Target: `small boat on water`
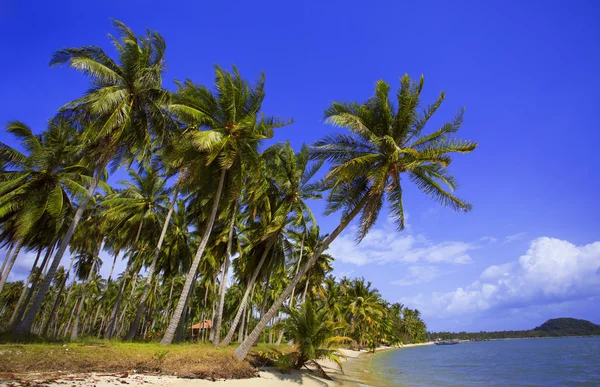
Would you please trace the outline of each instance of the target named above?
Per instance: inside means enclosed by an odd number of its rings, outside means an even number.
[[[459,344],[459,340],[445,340],[443,341],[439,341],[435,342],[435,345],[452,345]]]

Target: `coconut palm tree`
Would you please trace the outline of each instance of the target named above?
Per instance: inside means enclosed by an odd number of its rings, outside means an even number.
[[[426,124],[441,104],[446,94],[441,94],[434,104],[423,109],[420,105],[420,96],[424,81],[412,81],[406,74],[401,80],[396,105],[389,98],[390,86],[382,80],[377,82],[374,96],[362,104],[354,103],[334,103],[325,112],[325,120],[337,127],[347,128],[351,134],[336,133],[317,142],[313,148],[311,156],[316,159],[331,162],[331,169],[324,179],[324,188],[329,190],[327,214],[342,211],[342,221],[314,253],[263,317],[246,340],[234,351],[238,359],[244,359],[253,344],[301,279],[316,262],[318,258],[357,215],[361,214],[358,237],[359,242],[376,222],[385,201],[389,201],[390,211],[399,231],[404,228],[404,209],[402,201],[401,174],[405,175],[420,189],[443,205],[459,211],[470,211],[471,205],[452,194],[457,185],[454,178],[448,171],[452,153],[469,153],[478,146],[475,142],[457,140],[453,137],[462,124],[463,110],[451,121],[429,134],[422,133]]]
[[[71,240],[73,234],[97,186],[104,175],[105,169],[110,160],[117,163],[122,160],[131,160],[136,156],[146,156],[153,145],[151,135],[160,141],[163,137],[168,122],[162,111],[169,101],[170,94],[161,88],[163,71],[165,67],[164,56],[166,46],[161,34],[149,31],[145,37],[137,37],[130,28],[118,21],[112,22],[119,34],[118,38],[110,36],[118,54],[118,60],[114,61],[98,46],[87,46],[79,48],[65,48],[55,52],[50,62],[50,66],[65,65],[83,73],[90,78],[92,86],[84,96],[69,103],[61,108],[59,116],[78,121],[84,129],[81,148],[85,153],[94,171],[94,179],[88,182],[87,192],[80,198],[78,208],[64,237],[61,242],[46,276],[31,307],[23,320],[16,329],[16,333],[21,335],[29,332],[49,287],[55,272]]]
[[[186,126],[188,144],[202,154],[207,165],[217,164],[218,183],[214,191],[214,198],[202,238],[190,269],[188,273],[182,294],[161,343],[166,346],[171,343],[181,318],[190,288],[210,236],[217,214],[226,179],[228,180],[229,196],[233,204],[226,207],[235,214],[235,210],[245,175],[257,174],[258,146],[262,140],[272,137],[274,129],[285,125],[277,119],[263,116],[260,111],[264,95],[264,85],[265,79],[263,74],[255,86],[251,86],[241,76],[236,67],[232,74],[216,66],[215,87],[214,94],[206,87],[195,85],[189,80],[183,84],[179,84],[170,109],[177,118]],[[220,329],[228,264],[225,262],[222,281],[223,290],[220,297],[216,329]],[[205,175],[200,178],[206,180],[211,174]],[[233,227],[232,220],[229,227]],[[220,338],[216,338],[217,345]]]
[[[228,333],[224,340],[222,345],[228,345],[232,339],[246,304],[249,295],[274,244],[289,223],[301,219],[311,218],[314,224],[314,216],[306,203],[306,199],[314,199],[320,197],[316,192],[316,185],[309,183],[322,163],[309,164],[309,156],[310,152],[308,146],[303,146],[300,152],[295,153],[289,143],[275,145],[265,150],[262,157],[265,161],[264,175],[268,185],[265,201],[266,208],[260,208],[257,232],[259,236],[254,243],[255,250],[260,251],[260,258],[255,265],[236,315]],[[260,200],[251,204],[250,212],[254,211],[252,207],[262,205]],[[248,190],[257,190],[256,186],[250,186]]]
[[[290,314],[285,323],[285,330],[288,335],[293,338],[296,345],[296,350],[278,358],[278,364],[279,368],[285,371],[290,368],[299,369],[309,362],[315,366],[320,376],[327,379],[331,379],[316,361],[320,359],[328,359],[333,361],[342,367],[341,359],[345,356],[331,346],[352,340],[345,337],[335,336],[334,331],[334,327],[332,321],[326,318],[327,310],[323,308],[319,308],[310,301],[305,303],[298,309],[293,309],[289,308],[285,311]]]

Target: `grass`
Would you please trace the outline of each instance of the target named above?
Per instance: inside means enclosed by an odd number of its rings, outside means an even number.
[[[284,353],[290,350],[289,346],[260,345],[254,348],[248,361],[238,361],[233,355],[234,346],[219,349],[209,344],[176,344],[166,347],[156,343],[127,343],[111,341],[89,340],[66,344],[52,343],[0,344],[0,379],[9,374],[18,379],[25,379],[32,374],[45,374],[50,379],[57,374],[68,373],[76,374],[93,372],[106,373],[132,372],[139,373],[156,373],[191,378],[216,379],[240,379],[256,376],[256,369],[251,365],[260,363],[260,359],[255,359],[267,352]]]

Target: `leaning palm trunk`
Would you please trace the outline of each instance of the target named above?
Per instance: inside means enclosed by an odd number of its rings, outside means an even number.
[[[228,233],[228,239],[226,247],[225,257],[225,261],[223,267],[222,279],[220,284],[219,303],[217,311],[217,315],[215,327],[214,344],[217,347],[220,343],[220,330],[222,321],[224,306],[227,277],[231,256],[231,250],[233,234],[237,212],[237,201],[233,208],[231,221]]]
[[[205,229],[203,237],[199,246],[193,262],[187,275],[186,280],[174,313],[164,336],[161,341],[161,345],[169,345],[173,340],[176,330],[179,325],[184,309],[187,303],[187,297],[189,292],[201,259],[211,233],[217,213],[226,173],[226,169],[223,169],[220,176],[216,194],[210,216]]]
[[[270,241],[264,251],[258,264],[254,270],[253,274],[246,288],[245,292],[241,301],[235,317],[229,331],[227,335],[223,341],[222,345],[225,346],[229,345],[241,318],[244,308],[246,305],[250,292],[254,285],[269,252],[275,241],[275,239]]]
[[[100,180],[104,166],[96,171],[96,175],[92,183],[88,189],[85,197],[81,200],[80,204],[66,233],[60,244],[60,246],[42,283],[30,309],[29,309],[22,322],[14,329],[14,333],[19,336],[29,334],[35,318],[50,287],[51,282],[63,256],[67,249],[77,226]]]
[[[299,270],[303,254],[303,248],[304,244],[305,232],[303,232],[302,239],[301,238],[300,252],[298,260],[296,267],[295,275],[297,275]],[[294,296],[295,288],[293,288],[291,293],[290,300],[288,304],[289,306],[293,308],[294,304]]]
[[[132,340],[136,335],[141,318],[145,310],[145,304],[148,297],[151,284],[154,274],[162,246],[177,199],[178,192],[176,191],[171,202],[170,207],[164,222],[157,246],[154,252],[152,263],[148,271],[143,293],[140,302],[135,319],[130,328],[128,335],[126,336],[126,340]]]
[[[28,293],[28,288],[30,283],[32,283],[32,279],[35,275],[36,268],[43,249],[44,248],[40,247],[37,254],[31,270],[22,290],[21,294],[19,298],[12,314],[9,321],[9,326],[13,327],[13,325],[21,308],[22,303]],[[43,265],[42,265],[38,273],[42,271]],[[32,286],[32,292],[33,290],[33,284]]]
[[[3,288],[10,273],[18,255],[22,247],[23,243],[22,241],[19,241],[15,249],[14,250],[10,260],[6,269],[6,271],[0,280],[0,293],[2,293]]]
[[[369,199],[366,194],[351,212],[344,218],[340,224],[324,242],[313,254],[304,267],[296,275],[277,299],[266,314],[260,320],[251,333],[234,352],[237,359],[242,360],[247,356],[251,348],[258,339],[260,335],[267,325],[270,320],[276,315],[282,305],[302,278],[314,265],[320,256],[348,225],[361,210]]]
[[[0,279],[4,277],[4,270],[9,260],[12,255],[13,247],[14,249],[14,244],[11,244],[8,250],[4,260],[1,268],[0,269]]]

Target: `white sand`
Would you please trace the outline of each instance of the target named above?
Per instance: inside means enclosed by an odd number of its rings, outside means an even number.
[[[288,374],[284,374],[273,368],[267,368],[259,372],[259,377],[248,379],[223,380],[213,381],[202,379],[183,379],[172,376],[133,374],[122,377],[115,375],[107,376],[106,374],[70,375],[51,384],[44,384],[50,386],[86,386],[109,387],[130,385],[135,386],[170,386],[175,387],[200,386],[226,387],[235,386],[260,387],[283,386],[323,387],[349,384],[338,367],[334,362],[326,360],[318,362],[323,368],[334,380],[330,381],[318,377],[308,370],[292,371]],[[367,351],[339,350],[347,357],[346,361],[356,358]],[[419,344],[408,344],[399,348],[406,348],[432,344],[434,343],[423,343]],[[398,347],[379,347],[377,351],[393,349],[398,349]]]

